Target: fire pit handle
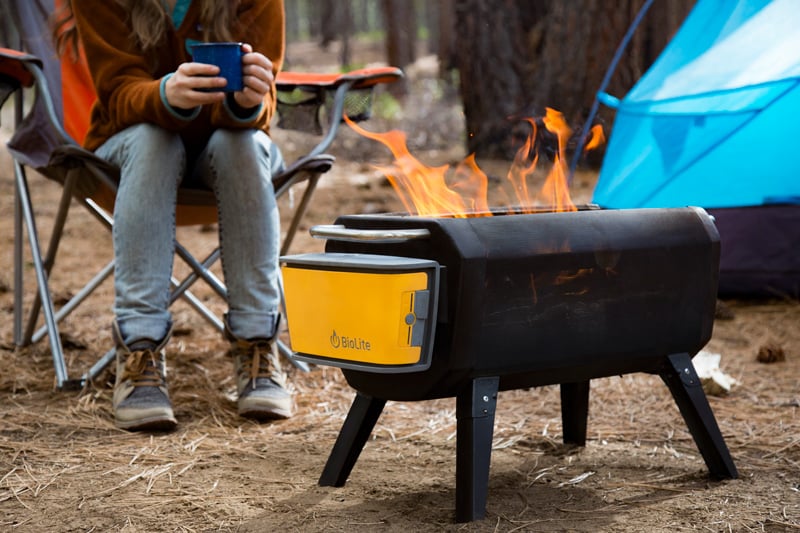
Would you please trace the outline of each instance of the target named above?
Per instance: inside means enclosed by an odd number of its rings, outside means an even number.
[[[402,242],[417,239],[424,239],[430,237],[430,231],[424,228],[410,229],[357,229],[347,228],[343,225],[318,225],[312,227],[309,231],[312,236],[316,238],[352,242],[361,242],[365,241],[391,243],[392,242]]]

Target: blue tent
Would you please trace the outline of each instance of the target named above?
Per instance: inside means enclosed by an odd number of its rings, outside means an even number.
[[[622,100],[600,94],[602,102],[618,109],[593,200],[603,208],[702,206],[715,215],[722,242],[720,289],[723,293],[762,293],[800,295],[800,140],[795,127],[800,121],[800,0],[699,0],[681,27],[655,63]]]

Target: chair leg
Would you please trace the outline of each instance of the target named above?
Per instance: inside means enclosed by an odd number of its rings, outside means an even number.
[[[29,246],[31,251],[38,288],[38,296],[41,302],[41,307],[48,333],[55,373],[57,388],[63,389],[69,380],[63,353],[63,349],[58,331],[44,262],[42,258],[38,235],[34,218],[27,181],[24,170],[19,164],[15,163],[15,191],[17,202],[21,209],[23,218],[28,234]],[[29,333],[21,339],[24,343],[29,340]],[[20,285],[14,289],[21,292],[24,288]]]
[[[202,278],[222,299],[227,299],[227,289],[222,281],[217,278],[209,269],[218,260],[221,255],[221,249],[218,247],[201,262],[196,259],[184,246],[176,242],[175,247],[176,252],[181,259],[192,269],[192,273],[185,279],[179,285],[173,292],[170,303],[171,303],[195,282],[198,278]]]
[[[307,183],[301,200],[293,215],[288,228],[287,228],[280,252],[281,256],[286,255],[292,243],[302,218],[308,207],[311,198],[316,187],[321,174],[314,173],[307,179]]]
[[[693,438],[712,476],[719,479],[734,479],[739,476],[701,385],[689,355],[685,353],[669,355],[667,364],[660,374],[673,396]]]
[[[54,265],[69,210],[73,192],[76,181],[76,177],[74,173],[68,173],[63,187],[60,201],[56,216],[53,222],[50,239],[46,253],[42,260],[42,264],[45,275],[49,277]],[[24,334],[24,338],[27,342],[31,341],[41,307],[41,300],[38,292],[29,311],[29,320]],[[56,317],[56,324],[61,320]]]
[[[14,270],[14,309],[13,340],[15,345],[19,346],[23,345],[23,322],[22,318],[24,313],[23,304],[24,283],[23,270],[23,211],[19,192],[15,183],[14,208],[14,250],[13,254]]]
[[[92,381],[116,359],[116,348],[111,348],[81,377],[81,382],[84,383]]]
[[[72,196],[76,175],[68,173],[62,192],[61,202],[54,223],[46,256],[42,256],[24,169],[21,165],[15,163],[15,209],[14,282],[15,286],[13,335],[15,344],[22,346],[41,340],[47,334],[49,338],[58,388],[79,388],[87,381],[99,375],[113,360],[114,350],[109,351],[78,380],[69,379],[57,324],[70,313],[103,281],[113,272],[113,262],[92,279],[79,294],[74,297],[56,313],[51,298],[47,279],[54,264]],[[176,252],[194,271],[182,281],[172,278],[173,290],[171,302],[181,297],[213,326],[220,331],[224,330],[223,322],[187,289],[198,279],[203,278],[220,297],[226,298],[226,289],[223,283],[207,270],[219,257],[219,251],[212,252],[202,263],[198,261],[180,243],[176,243]],[[39,289],[28,313],[27,323],[23,324],[24,309],[23,304],[24,285],[22,240],[25,227],[27,229]],[[320,174],[315,174],[307,179],[307,186],[287,234],[288,238],[283,245],[283,253],[288,248],[315,189]],[[113,220],[91,201],[84,201],[86,207],[111,230]],[[279,341],[278,346],[280,352],[302,371],[311,371],[306,363],[294,360],[290,349]],[[36,329],[39,313],[44,315],[44,326]]]
[[[487,495],[495,412],[499,382],[499,377],[475,378],[467,389],[458,395],[456,411],[457,421],[456,505],[456,522],[466,522],[484,518]]]
[[[344,485],[372,431],[387,401],[359,393],[357,393],[318,482],[320,486],[329,486],[340,487]]]
[[[114,264],[113,260],[106,264],[82,289],[65,303],[55,314],[56,323],[59,323],[71,313],[88,297],[109,277],[113,274]],[[48,333],[46,326],[41,326],[31,337],[31,343],[39,342]]]
[[[276,341],[279,354],[286,358],[290,363],[298,369],[303,372],[310,372],[311,370],[310,366],[306,362],[298,360],[294,357],[294,353],[288,345],[279,339]]]
[[[181,288],[182,283],[175,278],[171,276],[171,282],[173,289],[170,301],[170,305],[179,297],[181,297],[216,329],[221,333],[224,332],[224,322],[198,298],[194,294],[187,290],[185,286]],[[180,295],[176,293],[180,287]]]

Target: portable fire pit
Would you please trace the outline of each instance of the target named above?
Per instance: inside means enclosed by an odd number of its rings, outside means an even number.
[[[343,486],[387,401],[415,401],[456,396],[457,434],[456,467],[456,520],[468,521],[484,517],[497,391],[560,384],[564,442],[585,445],[590,379],[636,372],[659,374],[668,386],[712,476],[735,479],[737,472],[690,359],[711,339],[718,279],[719,237],[711,218],[701,208],[609,210],[583,208],[576,212],[520,214],[462,218],[434,218],[398,215],[352,215],[340,217],[334,225],[312,228],[314,236],[328,238],[324,253],[285,257],[283,269],[292,347],[299,359],[340,367],[357,394],[318,483],[325,486]]]

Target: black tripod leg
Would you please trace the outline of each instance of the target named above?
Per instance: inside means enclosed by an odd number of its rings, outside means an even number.
[[[331,486],[340,487],[344,485],[361,452],[385,405],[386,401],[357,393],[318,482],[320,486]]]
[[[580,446],[585,446],[586,440],[589,399],[590,385],[590,380],[574,383],[563,383],[560,385],[562,420],[563,434],[563,440],[565,444],[574,444]]]
[[[721,479],[727,478],[734,479],[738,477],[738,473],[723,438],[693,365],[690,356],[685,353],[669,355],[667,364],[660,374],[661,378],[667,385],[712,476]]]
[[[469,386],[457,396],[457,453],[456,476],[456,521],[461,522],[472,521],[484,517],[487,494],[495,411],[499,381],[498,377],[475,378]]]

